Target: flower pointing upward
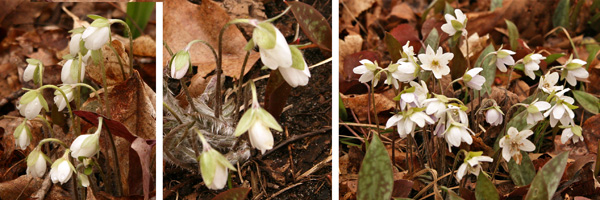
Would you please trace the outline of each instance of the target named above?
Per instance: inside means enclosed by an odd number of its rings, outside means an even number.
[[[456,34],[457,32],[462,31],[462,35],[465,36],[467,35],[466,27],[467,19],[466,17],[460,9],[455,9],[454,12],[455,12],[455,16],[448,14],[445,15],[446,24],[443,24],[441,27],[442,30],[451,36]]]
[[[432,71],[436,79],[441,79],[443,75],[449,74],[450,70],[448,66],[449,61],[454,57],[453,53],[443,53],[442,47],[438,48],[436,53],[428,44],[425,54],[419,54],[418,57],[422,63],[421,67],[423,70]]]

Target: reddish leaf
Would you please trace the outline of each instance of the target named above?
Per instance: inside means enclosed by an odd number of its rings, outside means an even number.
[[[340,87],[339,91],[344,94],[349,94],[348,91],[353,94],[357,94],[366,93],[366,88],[362,84],[358,82],[360,75],[354,74],[353,69],[357,66],[361,65],[359,61],[365,59],[375,62],[379,62],[381,56],[377,52],[369,51],[362,51],[346,56],[344,59],[343,67],[343,71],[344,77],[340,77],[339,82],[340,80]]]
[[[148,141],[142,138],[138,138],[132,143],[131,148],[136,151],[139,158],[139,162],[141,166],[143,181],[143,191],[145,200],[149,199],[151,184],[152,175],[150,171],[151,162],[152,158],[152,150],[154,143],[149,144]],[[130,162],[130,176],[132,175],[134,170]],[[130,156],[135,154],[129,153]],[[132,159],[129,161],[133,163]],[[131,183],[136,181],[130,181]],[[140,179],[134,179],[139,180]]]
[[[211,200],[241,200],[246,199],[248,194],[250,190],[250,188],[233,188],[219,194]]]
[[[322,49],[329,51],[331,51],[332,45],[332,32],[331,28],[329,24],[322,14],[318,12],[315,8],[307,4],[297,1],[283,1],[291,6],[291,10],[298,22],[303,31],[311,41],[318,45]]]
[[[279,117],[286,103],[292,88],[283,78],[278,70],[272,70],[267,83],[265,94],[265,102],[264,106],[267,111],[274,117],[279,121]]]
[[[414,47],[414,52],[419,52],[420,48],[421,50],[421,45],[418,32],[412,25],[408,24],[401,24],[396,27],[390,31],[390,33],[401,45],[405,45],[406,43],[410,41],[410,46]]]
[[[128,142],[133,143],[133,142],[137,137],[131,134],[127,128],[121,123],[117,121],[109,119],[106,117],[102,115],[93,112],[85,111],[73,111],[73,114],[78,116],[87,122],[96,126],[98,125],[98,117],[104,117],[103,121],[105,125],[109,130],[112,134],[123,138],[127,140]]]

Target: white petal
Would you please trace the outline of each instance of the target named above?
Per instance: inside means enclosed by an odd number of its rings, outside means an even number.
[[[35,65],[28,64],[25,70],[24,69],[23,77],[23,81],[27,82],[28,81],[32,80],[34,76],[35,70],[37,66]]]
[[[556,105],[555,108],[554,108],[552,113],[554,118],[559,119],[562,117],[565,111],[565,108],[561,105]]]
[[[452,26],[451,24],[446,23],[441,26],[442,31],[448,34],[449,35],[453,35],[457,32],[456,31]]]
[[[277,67],[282,67],[286,68],[290,67],[293,63],[291,52],[289,48],[288,44],[283,35],[278,29],[274,29],[276,30],[276,43],[274,48],[270,49],[266,49],[259,46],[260,53],[263,64],[273,70],[279,68]]]
[[[228,173],[228,172],[227,168],[219,163],[216,163],[217,167],[216,166],[214,177],[211,183],[211,185],[207,185],[208,188],[213,190],[217,190],[222,189],[224,188],[226,183],[227,183]]]
[[[82,38],[82,34],[73,34],[71,38],[69,44],[70,53],[72,56],[76,56],[79,53],[80,49],[80,45],[79,45]]]
[[[389,118],[386,124],[386,129],[391,127],[397,124],[403,117],[402,115],[396,114]]]
[[[534,151],[536,147],[532,142],[526,139],[524,139],[521,144],[520,146],[520,150],[528,152]]]
[[[279,68],[281,74],[284,79],[291,86],[295,88],[295,87],[299,86],[303,86],[307,85],[309,80],[310,74],[308,67],[305,62],[305,65],[304,70],[299,70],[295,68],[291,67],[287,68],[283,68],[283,67]]]
[[[260,150],[263,155],[266,150],[269,150],[273,148],[274,141],[273,136],[271,132],[268,127],[264,126],[260,120],[257,120],[251,127],[248,131],[252,145],[256,148]]]
[[[466,173],[467,165],[468,164],[464,163],[458,168],[457,173],[457,179],[460,181]]]
[[[532,105],[536,106],[539,111],[544,111],[550,108],[551,106],[552,105],[545,101],[539,101],[535,103]]]

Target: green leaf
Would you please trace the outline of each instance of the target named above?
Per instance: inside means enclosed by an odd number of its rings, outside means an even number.
[[[561,53],[555,53],[557,54],[552,54],[546,57],[545,62],[549,64],[555,61],[559,58],[563,56],[565,56],[565,54]]]
[[[454,45],[456,46],[451,47],[451,51],[454,55],[452,62],[450,73],[453,81],[454,80],[460,78],[464,75],[466,70],[467,62],[469,62],[466,58],[462,53],[460,49],[459,45]],[[461,34],[456,34],[459,35]]]
[[[252,50],[255,46],[255,44],[253,38],[250,38],[250,39],[246,45],[245,44],[244,51],[248,51]]]
[[[530,184],[533,179],[535,175],[535,169],[531,160],[526,152],[522,151],[521,150],[522,158],[523,158],[520,165],[516,163],[514,159],[511,159],[509,163],[508,164],[509,172],[510,176],[516,186],[524,186]]]
[[[487,177],[485,173],[480,173],[478,176],[475,189],[475,198],[478,200],[497,200],[499,199],[499,195],[497,190],[493,184]]]
[[[565,28],[565,29],[569,29],[569,11],[570,1],[568,0],[560,0],[553,15],[552,14],[552,19],[553,27],[557,27],[561,26]]]
[[[332,47],[332,30],[326,18],[313,7],[305,3],[298,1],[285,1],[290,6],[293,14],[301,28],[306,35],[311,41],[319,46],[319,48],[331,51]]]
[[[491,0],[490,9],[490,11],[494,11],[497,8],[501,8],[503,5],[503,0]]]
[[[393,186],[393,174],[391,162],[389,156],[385,147],[377,134],[374,134],[371,142],[367,149],[367,151],[363,160],[359,173],[357,196],[357,200],[386,199],[390,199],[391,197]]]
[[[142,32],[146,27],[151,16],[155,6],[155,2],[131,2],[127,4],[127,14],[131,17],[126,19],[126,22],[131,29],[132,34],[133,38],[137,38],[141,35],[140,31],[136,27],[133,22],[138,25]]]
[[[258,119],[259,120],[266,126],[275,130],[279,131],[279,132],[283,131],[282,127],[279,125],[277,121],[269,112],[262,108],[260,108],[256,110],[256,115]]]
[[[444,191],[448,192],[447,193],[447,195],[446,199],[451,200],[463,200],[463,198],[461,197],[453,191],[450,189],[444,186],[439,187]]]
[[[592,63],[595,58],[596,58],[597,54],[600,49],[600,44],[599,46],[595,39],[588,37],[584,37],[581,43],[585,46],[585,48],[589,55],[587,59],[586,60],[588,64],[588,67],[586,68],[589,68],[589,63]]]
[[[235,128],[234,134],[236,137],[239,136],[248,130],[253,123],[255,119],[254,117],[255,109],[250,109],[244,113],[241,118],[237,125],[236,130]]]
[[[574,96],[577,101],[583,108],[589,112],[594,114],[598,114],[599,110],[600,100],[594,96],[584,91],[576,90],[572,90]]]
[[[306,64],[303,56],[301,51],[294,45],[289,45],[290,51],[291,51],[292,59],[293,62],[291,67],[300,70],[304,70]]]
[[[560,154],[549,161],[540,169],[538,173],[533,180],[530,187],[525,199],[551,199],[555,192],[566,167],[569,151]]]
[[[484,49],[477,60],[475,64],[475,66],[479,66],[483,69],[481,73],[481,77],[482,76],[486,79],[484,85],[483,83],[482,88],[480,91],[482,97],[484,92],[487,92],[489,96],[490,94],[491,96],[491,87],[495,79],[496,67],[494,60],[494,56],[492,55],[486,57],[489,53],[496,51],[494,47],[491,43],[490,45]],[[483,60],[484,58],[485,57],[485,60]]]
[[[518,47],[518,43],[517,41],[519,37],[519,34],[518,29],[514,23],[509,20],[505,20],[505,23],[506,21],[509,37],[509,43],[513,51],[516,51]]]
[[[341,96],[341,92],[339,95],[339,118],[342,120],[346,120],[348,116],[346,110],[344,103],[342,100]]]
[[[258,23],[253,32],[253,39],[256,44],[260,47],[266,49],[272,49],[275,47],[278,35],[276,33],[276,29],[271,23],[267,22],[260,22],[262,23]]]
[[[431,46],[432,49],[437,50],[439,45],[439,38],[440,40],[439,34],[436,28],[432,28],[424,42],[425,44],[425,46]]]
[[[386,44],[387,48],[388,51],[392,60],[392,62],[395,62],[402,58],[400,51],[401,52],[402,43],[401,45],[389,32],[385,32],[384,40]]]

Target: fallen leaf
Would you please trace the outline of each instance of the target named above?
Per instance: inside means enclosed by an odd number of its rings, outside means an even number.
[[[174,52],[181,50],[190,42],[197,39],[203,40],[209,43],[217,50],[218,46],[218,37],[221,29],[230,19],[228,14],[218,5],[211,1],[202,1],[202,5],[197,5],[184,0],[169,0],[164,3],[164,40]],[[234,26],[230,26],[224,33],[222,46],[223,60],[222,66],[223,74],[230,77],[239,77],[243,61],[246,53],[243,49],[247,42],[239,30]],[[196,43],[190,50],[192,65],[198,66],[197,73],[204,77],[216,68],[216,63],[213,55],[209,48],[200,43]],[[248,72],[253,64],[257,61],[260,56],[257,52],[252,52],[249,57],[247,65],[244,74]],[[163,56],[163,66],[166,66],[171,57],[166,53]],[[166,48],[163,52],[167,52]]]
[[[341,94],[341,98],[344,103],[345,107],[352,109],[355,113],[360,121],[366,121],[369,114],[373,116],[372,109],[368,110],[373,106],[369,106],[370,101],[368,99],[372,97],[368,94],[354,95],[347,95]],[[387,98],[383,95],[379,94],[374,94],[375,102],[375,106],[377,109],[377,114],[384,113],[388,112],[394,108],[396,104],[393,100]],[[384,123],[381,121],[380,119],[380,123]]]
[[[147,35],[143,35],[143,36],[136,38],[133,42],[133,53],[135,56],[156,57],[156,42],[151,37]],[[130,45],[126,45],[128,49]]]
[[[121,66],[115,53],[111,49],[108,45],[104,45],[101,49],[103,57],[104,67],[106,71],[106,78],[107,86],[113,86],[120,83],[124,81],[130,73],[131,68],[129,66],[129,58],[125,50],[125,46],[118,40],[113,40],[112,44],[119,56],[123,65],[123,71],[121,70]],[[101,86],[103,82],[102,77],[103,77],[101,68],[101,64],[91,64],[87,66],[85,70],[87,77],[93,81],[97,84]]]
[[[23,195],[21,195],[21,199],[26,199],[40,188],[42,183],[43,179],[35,178],[27,175],[23,175],[18,178],[13,180],[0,183],[0,196],[4,199],[17,199],[23,190]]]
[[[589,152],[591,153],[598,154],[598,142],[600,139],[600,114],[597,114],[590,118],[585,121],[582,127],[583,131],[582,134],[584,138],[584,141],[586,145]]]

